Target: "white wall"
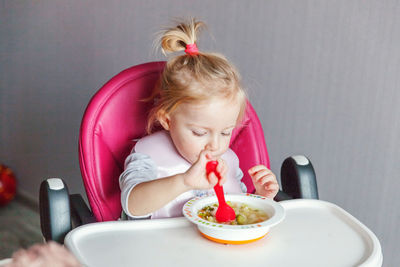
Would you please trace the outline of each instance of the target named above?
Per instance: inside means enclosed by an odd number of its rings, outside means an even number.
[[[266,1],[262,0],[254,1],[127,1],[22,1],[0,0],[0,161],[11,166],[19,178],[19,190],[36,197],[41,180],[48,177],[60,176],[67,181],[71,192],[83,192],[78,163],[77,148],[80,119],[91,96],[111,77],[129,66],[164,58],[152,50],[154,35],[171,17],[196,16],[206,21],[210,30],[200,37],[199,49],[222,52],[235,63],[241,72],[252,102],[258,112],[264,128],[273,171],[279,176],[280,164],[287,156],[300,153],[309,156],[317,172],[320,198],[338,204],[359,219],[377,234],[383,247],[385,266],[400,266],[400,258],[395,256],[400,233],[397,227],[400,215],[399,187],[400,109],[400,6],[397,0],[375,1]]]

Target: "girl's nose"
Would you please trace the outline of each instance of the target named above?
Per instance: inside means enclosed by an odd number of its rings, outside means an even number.
[[[212,137],[209,141],[206,146],[206,149],[213,151],[218,151],[219,147],[219,141],[218,137]]]

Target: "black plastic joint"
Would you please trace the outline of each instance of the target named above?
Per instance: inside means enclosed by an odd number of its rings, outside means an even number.
[[[315,172],[310,160],[307,157],[300,155],[297,156],[293,156],[286,158],[282,165],[281,170],[281,182],[283,191],[287,194],[294,198],[319,199],[316,178]]]

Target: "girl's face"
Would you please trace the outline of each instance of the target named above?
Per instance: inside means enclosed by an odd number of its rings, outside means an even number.
[[[200,153],[203,149],[209,150],[211,157],[215,159],[221,156],[228,149],[232,132],[236,125],[240,110],[240,105],[238,100],[230,101],[219,98],[214,98],[197,104],[189,103],[185,103],[178,106],[177,109],[170,114],[166,114],[159,119],[162,126],[169,131],[172,140],[179,153],[189,162],[193,163],[197,160]]]

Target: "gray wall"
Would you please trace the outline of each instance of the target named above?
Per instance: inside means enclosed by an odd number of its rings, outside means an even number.
[[[200,49],[222,52],[235,63],[241,72],[251,100],[258,112],[264,128],[273,171],[279,176],[281,162],[289,155],[305,154],[312,160],[318,177],[320,198],[338,204],[368,226],[380,239],[384,252],[385,266],[400,266],[400,260],[396,253],[400,236],[398,226],[400,204],[399,197],[400,99],[400,5],[398,0],[376,1],[217,1],[109,1],[10,1],[0,0],[0,161],[11,166],[18,175],[20,191],[36,197],[41,180],[47,177],[61,176],[68,182],[70,191],[84,193],[77,158],[77,144],[80,119],[91,96],[111,77],[129,66],[164,58],[152,50],[153,34],[172,17],[196,16],[206,21],[210,30],[202,35],[199,44]]]

